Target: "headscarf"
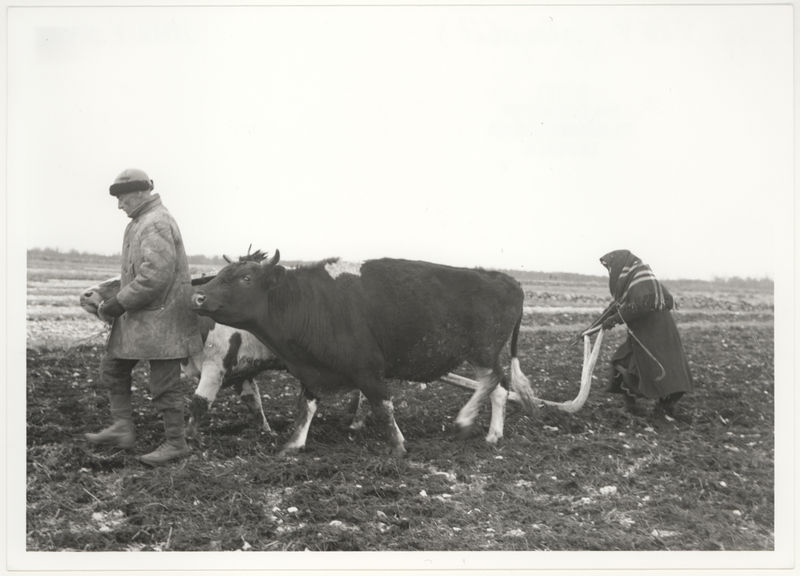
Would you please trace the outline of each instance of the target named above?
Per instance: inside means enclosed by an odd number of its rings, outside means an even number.
[[[668,291],[656,278],[649,266],[645,264],[636,256],[627,250],[615,250],[601,257],[600,261],[609,271],[609,289],[612,296],[619,307],[630,312],[637,312],[673,309],[674,299]]]

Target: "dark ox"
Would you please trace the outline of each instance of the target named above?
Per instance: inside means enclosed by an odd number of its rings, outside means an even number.
[[[479,386],[455,419],[462,432],[471,428],[481,403],[490,396],[492,411],[487,442],[496,443],[503,435],[504,413],[509,390],[498,358],[509,339],[511,356],[510,383],[530,411],[535,408],[532,387],[518,365],[517,346],[524,294],[518,282],[506,274],[478,269],[459,268],[425,262],[394,259],[371,260],[348,270],[337,258],[289,271],[279,264],[279,251],[268,262],[260,251],[224,267],[213,280],[196,289],[192,300],[195,311],[228,325],[252,332],[284,361],[290,373],[300,380],[305,400],[296,419],[295,431],[281,452],[296,452],[305,446],[310,423],[317,408],[317,398],[327,392],[357,388],[369,401],[373,412],[384,425],[395,455],[405,454],[404,438],[396,423],[390,393],[383,379],[430,382],[443,376],[467,360],[474,369]]]
[[[211,318],[200,317],[200,326],[204,347],[200,352],[182,362],[182,371],[187,377],[199,380],[192,399],[187,432],[188,436],[197,436],[199,424],[215,400],[220,388],[235,387],[241,399],[256,416],[262,429],[268,433],[272,432],[265,414],[258,386],[254,378],[265,370],[285,369],[284,364],[251,333],[215,323]],[[117,294],[120,288],[120,280],[117,276],[85,290],[80,297],[80,304],[83,309],[96,316],[99,305],[102,301]],[[192,280],[195,286],[208,280],[208,276]],[[362,422],[354,421],[352,426],[357,427]]]

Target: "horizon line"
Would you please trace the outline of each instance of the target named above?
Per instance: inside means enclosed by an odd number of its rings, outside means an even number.
[[[685,281],[715,283],[713,282],[741,281],[755,283],[771,282],[774,286],[774,278],[765,273],[761,276],[744,276],[738,275],[714,276],[710,279],[687,277],[662,277],[671,281]],[[115,252],[111,254],[105,254],[74,249],[64,249],[47,247],[43,248],[35,247],[26,249],[26,255],[32,252],[51,253],[70,256],[91,257],[107,259],[121,258],[121,252]],[[573,272],[563,270],[555,271],[500,267],[490,267],[499,271],[510,271],[529,274],[554,275],[567,275],[594,278],[606,279],[608,275]],[[198,259],[215,260],[211,263],[226,263],[223,255],[187,254],[187,260]],[[298,263],[311,263],[319,261],[319,259],[290,259],[285,262]],[[482,268],[489,268],[485,266],[476,266]]]

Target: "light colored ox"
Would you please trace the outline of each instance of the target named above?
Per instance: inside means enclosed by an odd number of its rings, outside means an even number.
[[[241,400],[256,416],[262,431],[273,434],[264,411],[260,392],[254,377],[266,369],[285,369],[282,362],[249,332],[237,329],[200,318],[200,324],[205,348],[182,363],[182,370],[186,377],[199,380],[192,399],[187,431],[188,436],[198,436],[198,424],[215,400],[220,388],[234,386],[239,392]],[[118,292],[120,287],[120,277],[115,277],[88,288],[80,294],[80,305],[87,312],[99,318],[97,311],[100,303]]]

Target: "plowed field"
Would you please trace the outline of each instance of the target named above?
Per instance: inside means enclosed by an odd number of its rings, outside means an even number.
[[[605,393],[608,358],[624,336],[621,327],[607,334],[586,407],[572,415],[545,408],[532,416],[509,402],[504,440],[496,447],[487,446],[481,433],[463,440],[455,433],[453,421],[470,392],[446,383],[394,383],[396,418],[410,450],[406,459],[393,459],[371,418],[362,432],[347,432],[348,414],[345,397],[326,398],[312,426],[306,451],[295,457],[278,458],[277,451],[290,434],[298,388],[292,376],[282,372],[263,373],[258,380],[268,417],[277,437],[264,434],[232,391],[223,389],[187,459],[151,470],[134,459],[161,442],[161,426],[147,396],[146,365],[139,365],[133,378],[137,445],[134,450],[97,449],[86,445],[82,435],[108,424],[108,401],[96,378],[103,347],[102,325],[77,307],[79,290],[116,273],[115,266],[102,262],[92,267],[67,261],[29,261],[27,384],[27,547],[29,551],[256,550],[482,551],[487,550],[772,550],[774,546],[774,354],[772,285],[665,281],[682,306],[675,312],[697,388],[678,405],[686,420],[657,425],[648,412],[635,416],[623,411],[620,398]],[[608,291],[603,278],[520,274],[526,293],[526,313],[520,346],[522,367],[542,397],[561,401],[577,394],[583,349],[564,345],[605,306]],[[477,422],[485,434],[489,411],[486,406]],[[196,383],[184,380],[187,403]]]

